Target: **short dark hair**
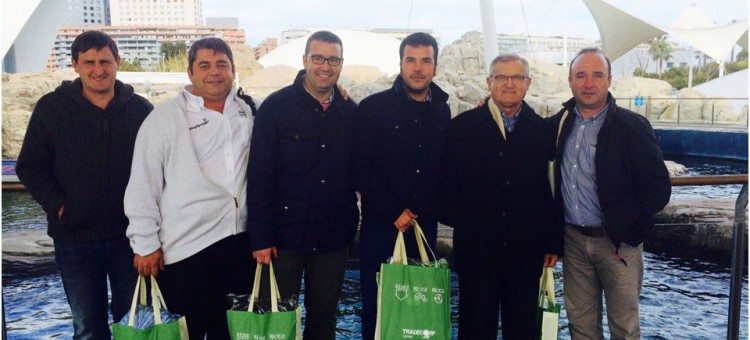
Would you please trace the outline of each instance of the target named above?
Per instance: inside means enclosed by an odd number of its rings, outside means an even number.
[[[405,48],[407,45],[412,46],[432,46],[434,53],[434,61],[437,66],[438,59],[438,46],[437,42],[434,37],[429,34],[422,32],[417,32],[411,34],[401,41],[399,52],[400,60],[403,60]]]
[[[574,57],[571,61],[569,67],[569,74],[571,74],[573,65],[576,60],[582,55],[586,53],[595,53],[601,55],[605,60],[607,65],[608,71],[608,75],[611,76],[611,63],[610,61],[601,49],[597,47],[588,47],[580,50]]]
[[[305,54],[308,54],[310,50],[310,46],[313,41],[320,41],[328,43],[337,44],[341,47],[342,57],[343,55],[343,44],[340,38],[335,34],[329,31],[317,31],[308,37],[305,47]]]
[[[82,33],[76,37],[71,46],[71,53],[73,61],[78,62],[79,53],[84,53],[90,49],[94,48],[98,51],[105,47],[109,47],[109,48],[116,60],[119,58],[119,54],[117,46],[111,37],[102,31],[90,30]]]
[[[190,48],[188,54],[189,69],[192,71],[192,64],[196,59],[198,50],[205,49],[211,50],[215,53],[222,53],[226,55],[229,59],[232,66],[234,66],[233,55],[231,49],[227,43],[222,39],[213,37],[209,37],[198,40],[193,43]]]

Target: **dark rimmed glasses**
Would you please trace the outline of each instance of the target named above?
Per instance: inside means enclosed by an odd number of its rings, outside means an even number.
[[[307,56],[309,57],[313,64],[320,65],[324,64],[327,60],[329,66],[338,66],[342,64],[343,58],[335,57],[336,56],[329,57],[327,58],[321,55],[314,55],[308,54]]]

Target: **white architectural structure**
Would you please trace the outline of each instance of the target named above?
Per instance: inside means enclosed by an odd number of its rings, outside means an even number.
[[[45,69],[49,55],[58,28],[62,23],[65,17],[59,13],[65,13],[67,2],[56,0],[28,0],[26,1],[4,1],[0,2],[2,29],[3,63],[3,71],[13,73],[17,72],[24,73],[38,72]]]
[[[748,19],[722,26],[705,28],[705,21],[698,21],[699,27],[692,25],[690,17],[681,21],[679,27],[672,27],[656,25],[642,20],[601,0],[583,0],[595,19],[600,33],[603,52],[612,60],[616,60],[634,47],[653,38],[668,35],[681,39],[719,62],[721,66],[720,75],[723,75],[723,64],[733,47],[738,44],[744,48],[748,49]]]
[[[547,63],[563,65],[568,61],[567,58],[573,55],[583,48],[597,46],[596,42],[580,37],[568,37],[567,42],[567,55],[565,51],[566,42],[563,36],[529,36],[518,34],[497,34],[497,41],[498,49],[500,53],[506,53],[510,52],[526,56]]]
[[[388,36],[365,31],[333,29],[329,30],[341,38],[344,48],[344,65],[365,65],[378,67],[382,73],[390,76],[399,73],[399,40]],[[307,38],[311,33],[289,41],[258,60],[264,67],[276,65],[286,65],[296,69],[302,69],[302,58]]]
[[[201,25],[202,21],[202,0],[109,0],[110,4],[111,25],[116,26],[145,26],[149,25],[180,26],[192,26]]]

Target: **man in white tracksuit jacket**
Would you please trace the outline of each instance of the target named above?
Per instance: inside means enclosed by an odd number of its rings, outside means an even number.
[[[156,275],[171,312],[185,315],[191,339],[229,339],[226,321],[226,293],[250,293],[254,264],[246,233],[246,173],[254,107],[251,99],[233,88],[234,68],[232,53],[227,44],[219,38],[207,38],[195,42],[190,49],[188,71],[192,84],[180,89],[177,97],[158,106],[140,128],[136,142],[130,180],[125,195],[125,211],[130,223],[126,233],[135,254],[134,264],[141,275]]]

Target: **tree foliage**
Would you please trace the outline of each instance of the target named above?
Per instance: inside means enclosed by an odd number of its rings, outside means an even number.
[[[739,61],[748,61],[748,51],[745,49],[744,49],[738,53],[736,57],[736,60]]]
[[[155,71],[160,72],[186,72],[188,64],[188,57],[186,51],[182,51],[182,52],[170,58],[163,59],[157,66]]]
[[[689,73],[689,69],[686,65],[685,67],[673,67],[666,71],[663,75],[655,73],[648,73],[639,67],[634,71],[633,76],[657,79],[662,79],[668,82],[675,88],[679,90],[688,86]],[[701,66],[694,67],[692,85],[694,86],[717,78],[719,74],[719,64],[716,62],[708,62]],[[725,63],[725,70],[727,74],[748,68],[748,60],[732,62]]]
[[[126,60],[122,59],[118,70],[120,71],[129,72],[143,72],[145,71],[143,67],[141,66],[140,62],[136,57],[132,63]]]
[[[671,51],[672,53],[672,48],[666,40],[667,36],[665,34],[664,36],[658,37],[653,38],[649,43],[649,53],[654,61],[656,61],[658,66],[658,72],[661,76],[663,73],[663,62],[667,61],[672,58]]]
[[[172,59],[178,56],[187,52],[187,44],[183,41],[179,41],[175,42],[162,42],[160,46],[160,53],[164,59]]]

